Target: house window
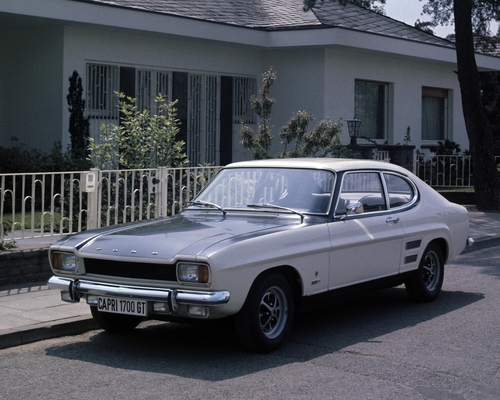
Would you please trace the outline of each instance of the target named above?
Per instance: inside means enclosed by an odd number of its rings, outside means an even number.
[[[422,87],[422,139],[436,141],[446,139],[447,125],[448,92],[447,89],[434,88],[428,87]]]
[[[220,90],[219,77],[213,76],[190,74],[189,79],[188,125],[187,140],[188,156],[191,166],[196,166],[206,164],[218,164],[219,142],[219,106]]]
[[[360,136],[374,140],[387,138],[388,102],[388,84],[384,83],[355,80],[355,111],[354,116],[362,121],[360,129]]]
[[[118,66],[94,64],[87,64],[87,111],[89,116],[93,118],[98,118],[115,119],[119,116],[116,108],[118,103],[115,92],[119,90],[119,83],[120,75]]]
[[[88,63],[86,81],[87,114],[90,118],[90,127],[91,135],[99,144],[101,125],[119,124],[119,113],[117,92],[123,92],[128,96],[136,98],[136,104],[139,111],[148,110],[154,114],[155,97],[160,92],[167,101],[177,100],[177,118],[180,122],[178,138],[186,143],[186,151],[191,167],[203,164],[224,165],[232,161],[249,158],[240,142],[239,128],[242,121],[255,129],[257,121],[250,104],[250,96],[256,94],[257,79],[251,78],[196,74],[178,71],[159,70]]]
[[[154,109],[156,96],[161,93],[163,97],[168,102],[170,98],[169,88],[171,87],[170,79],[171,81],[171,74],[167,71],[161,71],[137,69],[136,76],[136,94],[135,94],[138,110],[147,110],[156,113]]]

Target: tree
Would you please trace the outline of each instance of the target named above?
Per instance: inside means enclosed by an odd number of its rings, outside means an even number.
[[[280,129],[280,136],[285,147],[283,153],[278,157],[285,158],[310,157],[323,157],[332,156],[337,149],[337,143],[333,138],[338,138],[342,125],[340,121],[334,122],[328,119],[319,121],[313,130],[309,131],[307,130],[309,122],[314,119],[313,113],[300,110],[293,116],[287,124]],[[293,150],[287,150],[288,144],[295,143]]]
[[[253,110],[260,118],[258,133],[256,135],[251,128],[247,126],[242,126],[240,132],[243,136],[242,143],[244,147],[250,149],[252,152],[254,159],[263,159],[270,158],[269,153],[270,148],[273,137],[271,133],[270,116],[275,100],[269,97],[270,91],[271,88],[277,78],[277,74],[271,68],[262,75],[262,86],[260,90],[261,95],[258,99],[255,95],[250,98],[251,105]]]
[[[494,144],[494,154],[499,155],[500,153],[500,72],[481,72],[480,74],[481,78],[482,100],[487,117],[492,125]]]
[[[82,97],[83,89],[82,84],[82,80],[77,71],[75,70],[69,78],[69,92],[67,96],[67,101],[69,108],[70,115],[69,128],[71,143],[72,156],[85,158],[85,154],[87,146],[87,142],[89,137],[89,120],[84,116],[85,108],[85,101]]]
[[[312,131],[307,131],[308,125],[314,118],[311,112],[299,110],[280,131],[280,136],[285,147],[282,153],[276,157],[285,158],[310,157],[316,156],[323,157],[341,154],[347,158],[350,152],[339,151],[339,140],[334,140],[340,132],[342,125],[340,121],[321,120]],[[242,125],[240,132],[242,136],[241,144],[251,151],[254,159],[266,159],[271,158],[269,153],[273,137],[271,133],[270,117],[275,100],[269,97],[271,88],[278,76],[271,67],[268,71],[262,74],[261,97],[252,96],[250,100],[253,110],[260,118],[258,133],[254,133],[250,127]],[[294,143],[294,149],[288,151],[287,146]]]
[[[433,22],[437,24],[445,24],[454,22],[458,72],[458,77],[462,100],[462,106],[469,143],[474,177],[474,187],[476,195],[476,204],[479,210],[500,210],[500,182],[497,172],[493,149],[493,130],[482,104],[480,78],[475,58],[475,37],[492,36],[488,26],[491,20],[500,20],[500,0],[429,0],[424,7],[424,12],[433,15]]]
[[[349,2],[382,14],[386,14],[385,13],[383,6],[386,2],[386,0],[337,0],[342,4]],[[304,0],[304,10],[307,11],[311,8],[315,6],[318,1],[316,0]],[[320,5],[325,0],[319,0]],[[374,3],[380,3],[381,5],[377,5]]]
[[[159,166],[164,166],[173,168],[184,167],[188,161],[185,153],[184,142],[176,140],[179,129],[179,121],[176,117],[175,101],[168,103],[160,93],[156,98],[156,114],[152,115],[148,110],[139,111],[136,105],[136,99],[126,96],[122,93],[118,93],[121,118],[120,125],[102,125],[99,144],[91,138],[89,148],[91,153],[90,160],[93,166],[102,169],[132,169],[155,168]]]

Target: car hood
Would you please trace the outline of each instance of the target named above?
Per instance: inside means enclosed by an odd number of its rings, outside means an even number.
[[[206,216],[190,216],[180,215],[169,218],[86,232],[69,237],[58,242],[52,246],[52,250],[61,249],[68,247],[77,247],[81,256],[91,254],[97,257],[155,258],[159,259],[172,260],[177,256],[194,256],[198,255],[211,246],[222,241],[239,241],[244,239],[293,228],[301,225],[300,220],[292,217],[265,216],[245,218],[211,214]]]

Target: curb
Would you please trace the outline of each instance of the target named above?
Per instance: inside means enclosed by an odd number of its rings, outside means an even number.
[[[467,246],[463,251],[461,254],[469,253],[469,252],[483,249],[500,245],[500,236],[495,236],[491,237],[487,237],[483,238],[475,239],[473,245],[471,246]]]
[[[66,336],[81,334],[91,330],[95,330],[99,328],[91,316],[77,316],[79,317],[68,318],[63,320],[59,320],[48,323],[33,325],[16,330],[11,329],[0,332],[0,349],[3,349],[18,346],[43,340]]]

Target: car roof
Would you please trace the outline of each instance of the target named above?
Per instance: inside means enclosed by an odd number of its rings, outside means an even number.
[[[328,158],[289,158],[285,159],[270,159],[236,162],[228,165],[224,168],[264,168],[268,167],[283,168],[303,168],[326,169],[338,172],[349,170],[369,169],[386,170],[407,174],[410,172],[399,166],[385,162],[371,160]]]

